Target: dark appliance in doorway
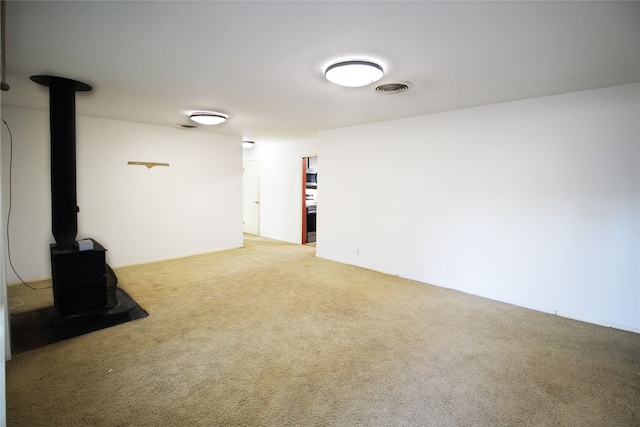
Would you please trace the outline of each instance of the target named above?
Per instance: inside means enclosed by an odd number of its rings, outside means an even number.
[[[317,188],[317,172],[312,171],[308,170],[306,174],[306,187],[309,188]]]
[[[316,221],[317,205],[308,205],[306,208],[307,224],[306,243],[316,242]]]

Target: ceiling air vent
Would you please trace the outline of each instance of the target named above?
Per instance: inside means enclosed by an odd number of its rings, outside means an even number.
[[[402,93],[408,91],[410,87],[408,83],[384,83],[379,85],[375,88],[376,92],[388,94],[393,94]]]
[[[178,126],[183,129],[188,129],[188,130],[197,128],[197,125],[195,125],[187,123],[182,123],[178,124]]]

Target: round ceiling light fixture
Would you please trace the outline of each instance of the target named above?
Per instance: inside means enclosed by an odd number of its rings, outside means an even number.
[[[384,73],[381,66],[372,62],[355,60],[353,61],[347,61],[336,63],[328,67],[325,72],[326,78],[331,82],[342,86],[351,87],[359,87],[368,85],[380,79]]]
[[[253,147],[255,143],[254,141],[243,141],[242,144],[243,148],[247,148],[248,149]]]
[[[209,112],[196,112],[191,114],[190,115],[190,119],[198,123],[205,125],[216,125],[222,123],[227,120],[228,116],[221,113]]]

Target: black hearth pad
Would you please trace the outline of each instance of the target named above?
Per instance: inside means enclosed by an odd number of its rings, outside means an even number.
[[[104,313],[66,318],[58,318],[54,307],[47,307],[36,311],[11,315],[11,332],[12,354],[17,354],[50,344],[135,320],[147,317],[148,313],[143,309],[122,289],[118,288],[118,305],[112,309]]]

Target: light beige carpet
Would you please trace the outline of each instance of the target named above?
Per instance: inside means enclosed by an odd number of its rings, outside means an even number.
[[[148,313],[149,317],[23,353],[7,363],[7,409],[9,426],[636,426],[640,425],[640,335],[564,319],[493,301],[315,258],[315,248],[247,236],[244,248],[115,270],[120,284]]]

